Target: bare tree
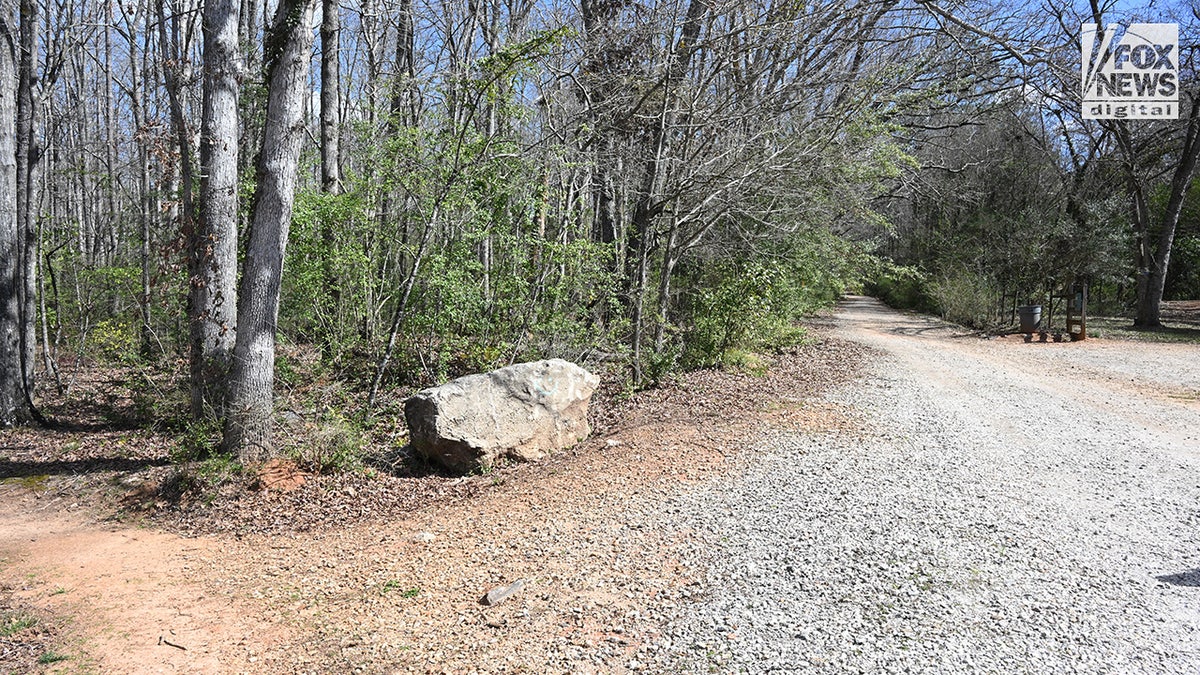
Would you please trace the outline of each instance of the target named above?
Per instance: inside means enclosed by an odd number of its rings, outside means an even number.
[[[340,117],[341,96],[340,59],[340,39],[341,27],[339,3],[335,0],[322,0],[321,55],[321,165],[322,187],[326,192],[337,194],[341,192]]]
[[[189,288],[191,349],[192,415],[197,419],[211,411],[222,410],[222,389],[234,344],[237,324],[236,297],[238,199],[238,104],[240,52],[238,42],[239,0],[206,0],[204,4],[204,91],[200,151],[201,170],[199,215],[189,238],[188,249],[191,279]]]
[[[21,322],[21,352],[23,387],[29,397],[34,392],[36,355],[37,267],[38,249],[37,223],[39,170],[41,158],[41,146],[37,126],[39,103],[37,88],[37,76],[39,61],[38,35],[40,18],[36,0],[21,0],[19,4],[20,22],[20,55],[18,65],[16,139],[17,202],[19,251],[21,269],[20,300]]]
[[[23,331],[21,301],[23,283],[17,203],[17,110],[16,91],[12,84],[16,82],[20,43],[11,3],[0,1],[0,84],[0,144],[0,426],[6,427],[31,421],[31,410],[23,380],[22,337]]]
[[[281,0],[265,46],[265,62],[268,97],[262,147],[257,163],[257,180],[250,237],[239,292],[237,337],[229,383],[229,402],[222,445],[227,452],[236,453],[244,464],[261,462],[275,455],[275,446],[272,433],[275,348],[282,270],[295,192],[298,157],[304,132],[304,106],[313,38],[311,25],[315,0]]]

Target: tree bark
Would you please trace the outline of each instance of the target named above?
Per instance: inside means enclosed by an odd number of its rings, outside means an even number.
[[[189,295],[191,402],[193,418],[199,419],[213,411],[219,416],[223,408],[222,390],[234,344],[237,323],[236,303],[238,190],[239,0],[207,0],[204,4],[204,88],[200,150],[201,171],[199,216],[189,239],[190,286]]]
[[[20,300],[21,290],[21,273],[18,232],[16,151],[17,147],[16,90],[11,84],[16,82],[17,57],[19,46],[11,19],[13,15],[7,2],[0,1],[0,83],[10,83],[0,87],[0,427],[29,422],[31,412],[23,385],[21,342],[22,333]]]
[[[37,272],[38,240],[37,232],[38,190],[38,172],[41,156],[41,147],[37,133],[38,99],[35,92],[39,55],[38,48],[39,20],[37,0],[20,0],[20,48],[17,97],[16,151],[18,236],[21,271],[20,296],[22,377],[25,395],[32,397],[35,385],[37,292]]]
[[[393,128],[400,126],[416,126],[417,104],[413,81],[415,74],[413,0],[400,0],[397,12],[397,34],[396,39],[395,78],[390,106]]]
[[[141,322],[140,331],[140,352],[143,358],[149,358],[153,355],[155,338],[152,322],[151,304],[152,300],[152,288],[151,279],[153,262],[151,256],[152,221],[154,218],[156,202],[152,189],[150,151],[145,142],[139,146],[139,176],[141,195],[140,217],[141,221],[140,252],[141,273],[140,282],[139,305]],[[135,116],[142,134],[148,133],[144,95],[139,86],[135,85]],[[146,78],[147,70],[146,51],[142,53],[142,77]]]
[[[180,19],[175,15],[168,24],[165,0],[157,0],[157,19],[160,47],[164,63],[163,78],[169,106],[171,131],[175,139],[179,155],[178,182],[172,187],[178,187],[180,206],[178,213],[179,228],[186,241],[191,239],[195,227],[196,207],[193,196],[195,180],[192,141],[184,107],[181,74],[183,60],[180,33]],[[198,407],[193,399],[192,411],[195,416]],[[192,298],[189,291],[189,317]]]
[[[1169,196],[1160,224],[1158,236],[1153,252],[1149,249],[1150,241],[1142,243],[1148,263],[1145,274],[1139,274],[1138,303],[1135,325],[1146,327],[1161,327],[1161,307],[1175,234],[1188,190],[1195,175],[1200,154],[1200,95],[1193,100],[1185,132],[1181,155],[1172,177]]]
[[[341,101],[340,60],[340,6],[338,0],[322,0],[320,130],[321,175],[322,189],[326,194],[337,195],[343,192],[341,165],[340,138],[340,109]],[[323,273],[326,293],[323,299],[326,311],[335,314],[340,303],[342,285],[337,277],[335,266],[336,235],[334,222],[329,218],[324,218],[320,228],[324,247],[323,256]],[[322,333],[324,348],[330,345],[330,333],[326,331]]]
[[[321,105],[321,157],[322,187],[325,192],[332,194],[341,194],[340,146],[340,44],[340,7],[337,0],[322,0],[322,21],[321,32],[322,48]]]
[[[298,158],[304,130],[303,114],[313,39],[311,25],[315,0],[281,0],[265,50],[268,88],[267,112],[261,152],[257,164],[257,181],[249,245],[239,291],[237,336],[229,385],[229,400],[223,442],[224,451],[237,454],[243,464],[261,463],[276,453],[272,432],[275,343],[282,269],[294,198]]]
[[[106,176],[109,180],[102,180],[104,199],[104,221],[97,221],[94,232],[97,261],[106,266],[115,258],[116,244],[124,227],[122,215],[117,206],[117,133],[116,124],[117,112],[114,105],[113,88],[114,81],[112,32],[115,0],[106,0],[103,22],[103,76],[101,100],[104,106],[102,116],[104,128],[103,144],[104,150],[104,173],[98,176]],[[108,227],[100,227],[100,222],[104,222]],[[95,213],[100,213],[101,209],[97,208]]]

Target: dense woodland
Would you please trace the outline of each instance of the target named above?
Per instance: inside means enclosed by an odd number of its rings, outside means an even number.
[[[1200,144],[1200,108],[1195,51],[1200,5],[1049,1],[1021,4],[968,0],[581,0],[0,0],[0,422],[41,423],[40,400],[69,394],[79,370],[111,363],[178,375],[153,417],[177,417],[247,464],[276,455],[276,377],[295,377],[285,348],[315,354],[316,370],[346,386],[322,406],[367,425],[395,391],[524,360],[553,356],[612,367],[640,387],[678,369],[723,365],[798,340],[797,319],[857,287],[982,326],[1010,322],[1012,309],[1081,278],[1142,326],[1156,326],[1163,297],[1200,297],[1200,196],[1192,186]],[[1180,120],[1087,122],[1079,116],[1080,23],[1138,20],[1179,22]]]

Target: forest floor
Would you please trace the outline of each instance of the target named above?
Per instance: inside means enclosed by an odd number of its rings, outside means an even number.
[[[0,672],[128,673],[475,672],[617,672],[642,669],[637,659],[662,638],[664,615],[686,611],[704,590],[704,543],[685,527],[665,527],[680,496],[741,475],[756,461],[756,444],[780,431],[835,432],[857,429],[865,423],[861,410],[824,395],[855,380],[882,352],[839,333],[832,318],[813,322],[813,342],[765,359],[765,373],[704,371],[673,378],[657,388],[624,398],[610,387],[593,405],[593,437],[575,449],[536,464],[504,467],[487,475],[456,478],[409,466],[396,473],[375,467],[347,475],[309,476],[295,489],[246,491],[231,482],[224,493],[181,505],[160,498],[170,474],[171,438],[103,420],[95,410],[81,406],[76,423],[55,431],[6,431],[0,451]],[[1096,339],[1087,351],[1103,361],[1120,363],[1129,342]],[[487,591],[518,580],[526,585],[505,603],[489,608],[479,601]],[[1192,406],[1197,392],[1183,386],[1169,400]],[[1200,322],[1199,304],[1170,308]]]
[[[1163,303],[1161,317],[1162,325],[1161,329],[1149,331],[1132,327],[1129,319],[1125,317],[1099,316],[1089,318],[1088,326],[1089,334],[1100,338],[1139,341],[1189,343],[1200,343],[1200,299],[1190,301],[1172,301]]]

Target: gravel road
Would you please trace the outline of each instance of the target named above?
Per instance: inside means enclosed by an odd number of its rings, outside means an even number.
[[[705,545],[690,563],[707,570],[707,578],[669,624],[660,641],[627,666],[652,672],[977,673],[1200,673],[1200,346],[1094,341],[1072,344],[1027,344],[1011,339],[984,340],[960,334],[934,320],[894,312],[867,298],[851,298],[840,308],[836,333],[882,352],[868,379],[829,396],[863,420],[857,431],[774,434],[740,477],[674,500],[667,527],[699,533]]]

